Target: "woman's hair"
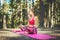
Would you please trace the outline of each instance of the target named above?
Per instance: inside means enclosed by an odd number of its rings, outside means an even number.
[[[31,12],[33,13],[29,15],[34,15],[34,9],[32,8],[33,9],[29,9],[29,13]]]
[[[32,9],[34,8],[30,9],[34,14],[34,9]]]

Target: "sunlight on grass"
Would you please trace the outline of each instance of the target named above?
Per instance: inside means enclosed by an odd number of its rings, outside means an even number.
[[[4,36],[9,37],[19,37],[21,35],[18,34],[7,31],[0,31],[0,36],[3,36],[6,37]]]

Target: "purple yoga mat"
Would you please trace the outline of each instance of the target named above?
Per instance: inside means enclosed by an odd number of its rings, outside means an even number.
[[[38,39],[51,39],[56,38],[45,34],[30,34],[28,35],[27,36]]]
[[[50,39],[54,39],[57,38],[46,34],[24,34],[24,32],[15,32],[15,33],[24,35],[35,39],[41,39],[46,40]]]

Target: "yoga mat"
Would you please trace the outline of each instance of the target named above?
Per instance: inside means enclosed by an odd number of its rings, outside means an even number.
[[[21,34],[32,38],[40,40],[47,40],[54,39],[57,38],[46,34],[25,34],[25,33],[21,31],[19,32],[20,31],[16,32],[18,31],[12,31],[18,34]]]

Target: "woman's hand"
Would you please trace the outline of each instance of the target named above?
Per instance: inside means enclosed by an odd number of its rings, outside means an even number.
[[[23,33],[28,34],[28,32],[26,31]]]

